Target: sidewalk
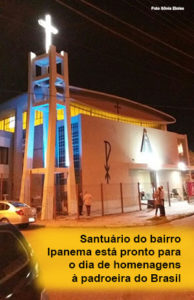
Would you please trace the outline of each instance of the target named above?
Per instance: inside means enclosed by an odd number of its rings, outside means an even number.
[[[189,216],[194,215],[194,203],[189,203],[186,201],[178,201],[176,202],[172,202],[170,207],[166,202],[165,207],[166,213],[166,217],[155,217],[155,209],[145,209],[141,211],[130,212],[130,213],[119,214],[100,216],[96,217],[91,215],[90,217],[82,216],[79,218],[64,216],[57,217],[57,220],[45,221],[38,220],[35,224],[48,227],[126,227],[147,226],[151,226],[166,223],[171,221]]]

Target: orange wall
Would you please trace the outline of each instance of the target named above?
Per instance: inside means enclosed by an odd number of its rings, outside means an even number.
[[[143,159],[142,155],[140,151],[143,133],[143,127],[121,123],[109,120],[95,118],[93,117],[83,115],[81,116],[82,128],[82,176],[83,184],[105,183],[105,171],[104,167],[105,163],[105,150],[104,139],[110,142],[112,148],[109,161],[111,179],[110,183],[129,182],[134,181],[130,172],[130,163],[146,163]],[[176,166],[178,162],[177,141],[177,134],[175,133],[149,128],[147,128],[147,132],[153,151],[161,160],[164,165],[172,165]]]

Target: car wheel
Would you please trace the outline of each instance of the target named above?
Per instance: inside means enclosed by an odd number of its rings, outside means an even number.
[[[6,218],[2,218],[1,220],[0,218],[0,222],[5,223],[10,223],[8,219]]]
[[[20,224],[19,227],[23,229],[27,228],[29,225],[29,223],[23,223],[25,224]]]

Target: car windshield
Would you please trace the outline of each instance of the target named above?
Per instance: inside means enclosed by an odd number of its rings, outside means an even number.
[[[24,203],[18,202],[10,201],[9,203],[16,207],[29,207]]]

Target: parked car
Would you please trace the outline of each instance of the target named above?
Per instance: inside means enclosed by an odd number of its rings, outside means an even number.
[[[18,201],[0,200],[0,218],[1,222],[5,221],[6,223],[7,221],[13,224],[19,224],[23,226],[21,227],[26,227],[30,224],[28,223],[32,223],[36,221],[36,208],[33,208],[24,203],[22,203]]]
[[[15,226],[9,223],[0,223],[0,288],[0,299],[2,300],[6,299],[17,300],[44,300],[48,299],[45,292],[38,284],[39,270],[38,265],[35,261],[33,256],[33,252],[30,246],[21,233]]]

